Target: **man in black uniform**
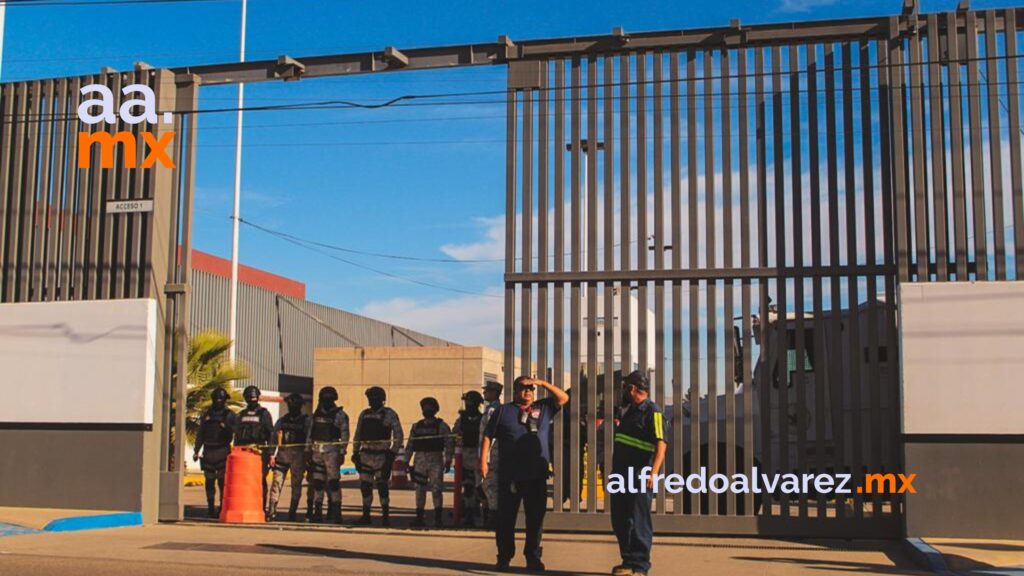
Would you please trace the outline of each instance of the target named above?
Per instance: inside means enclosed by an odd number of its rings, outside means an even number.
[[[301,394],[293,393],[284,398],[288,408],[287,413],[279,418],[275,426],[276,446],[276,453],[272,459],[273,483],[270,492],[268,520],[275,521],[277,508],[286,476],[291,473],[291,500],[287,519],[292,522],[296,521],[297,510],[301,495],[303,477],[305,468],[306,443],[309,417],[301,412],[305,401]]]
[[[637,492],[609,493],[612,527],[618,541],[622,563],[614,568],[612,574],[616,576],[646,576],[650,568],[650,559],[653,536],[651,514],[651,506],[654,490],[654,476],[659,473],[663,464],[666,448],[662,410],[649,397],[649,380],[642,372],[634,371],[623,379],[622,394],[622,410],[615,427],[613,454],[612,473],[622,475],[625,485],[638,487]],[[641,489],[641,470],[650,466],[645,489]],[[627,480],[631,472],[634,480]]]
[[[353,462],[359,472],[360,488],[362,499],[362,515],[354,524],[359,525],[371,525],[370,511],[372,504],[374,486],[376,486],[380,499],[382,514],[382,525],[389,526],[389,482],[396,454],[403,445],[403,432],[398,415],[394,410],[384,405],[386,401],[386,391],[378,386],[372,386],[365,391],[369,406],[360,413],[353,441]]]
[[[267,409],[259,405],[260,391],[256,386],[250,385],[244,389],[243,396],[246,401],[246,407],[237,414],[235,429],[235,446],[251,446],[261,453],[263,462],[262,473],[263,500],[265,506],[268,493],[267,478],[272,450],[269,445],[274,434],[274,425],[272,417]]]
[[[460,444],[462,452],[462,489],[464,504],[464,526],[470,527],[475,526],[475,521],[479,514],[480,503],[477,497],[477,475],[479,468],[480,453],[479,449],[482,417],[481,407],[484,401],[483,397],[478,391],[472,390],[462,396],[464,406],[454,424],[453,431]]]
[[[201,449],[204,451],[200,465],[204,474],[209,518],[218,517],[218,509],[215,505],[216,494],[219,486],[222,504],[224,491],[225,473],[227,458],[230,453],[236,414],[226,407],[229,395],[224,388],[216,388],[211,394],[212,405],[201,417],[194,449],[193,460],[198,462]]]
[[[338,399],[338,393],[334,387],[328,386],[321,389],[318,396],[318,405],[309,422],[308,442],[306,449],[307,460],[312,470],[310,490],[314,493],[313,497],[314,509],[311,517],[307,517],[308,522],[322,522],[323,497],[326,490],[328,502],[328,523],[341,523],[341,502],[340,467],[344,460],[349,439],[349,419],[343,408],[335,404]]]

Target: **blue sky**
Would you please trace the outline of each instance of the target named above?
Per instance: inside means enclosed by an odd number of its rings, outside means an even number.
[[[503,257],[504,165],[504,104],[400,108],[371,111],[266,112],[246,114],[242,217],[267,227],[327,243],[374,251],[422,256],[485,259]],[[520,39],[608,33],[614,26],[640,31],[724,25],[736,17],[746,24],[898,13],[899,1],[775,0],[724,2],[614,1],[560,2],[338,2],[303,0],[249,0],[247,59],[378,50],[386,46],[417,47],[494,41],[501,33]],[[2,77],[3,81],[94,73],[103,65],[125,70],[140,59],[158,67],[232,61],[237,59],[240,1],[225,0],[171,5],[15,7],[7,8]],[[242,227],[241,261],[307,282],[309,299],[391,321],[467,344],[501,345],[501,299],[459,294],[384,278]],[[503,66],[250,85],[246,91],[248,105],[331,99],[373,101],[404,95],[504,89]],[[234,114],[209,114],[200,118],[195,247],[225,257],[230,254],[230,215],[233,166]],[[503,264],[411,264],[354,257],[369,266],[476,293],[499,293]],[[203,88],[200,98],[204,108],[234,107],[234,87]],[[925,1],[923,11],[953,10],[957,0]],[[1013,2],[973,2],[975,8],[1006,6]]]

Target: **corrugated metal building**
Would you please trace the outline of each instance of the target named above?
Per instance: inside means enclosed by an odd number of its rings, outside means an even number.
[[[308,393],[312,390],[313,350],[318,347],[449,346],[458,345],[442,339],[305,300],[305,284],[256,269],[240,266],[237,356],[249,368],[252,378],[241,385],[256,384],[261,390],[287,392],[296,390]],[[192,333],[213,328],[226,334],[229,328],[230,262],[216,257],[193,251],[193,298],[190,327]]]

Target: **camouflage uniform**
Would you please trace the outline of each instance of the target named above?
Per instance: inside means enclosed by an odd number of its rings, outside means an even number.
[[[303,476],[305,472],[305,445],[308,432],[308,416],[300,414],[294,416],[287,413],[279,418],[275,426],[275,437],[280,441],[274,461],[273,472],[273,482],[270,490],[269,505],[269,517],[274,518],[286,476],[291,473],[291,499],[289,511],[289,520],[294,521],[296,512],[301,495]]]
[[[359,417],[353,441],[353,452],[358,455],[358,467],[362,498],[364,517],[368,517],[373,498],[372,489],[377,488],[383,513],[386,518],[389,508],[389,482],[392,464],[395,455],[402,446],[404,438],[399,417],[393,409],[386,406],[376,410],[369,408],[363,410]]]
[[[454,450],[454,440],[449,425],[439,418],[421,420],[412,426],[406,451],[413,469],[413,479],[415,483],[416,509],[421,510],[425,507],[426,493],[428,489],[432,495],[434,509],[439,512],[443,507],[444,470],[451,466]]]
[[[322,518],[323,497],[326,490],[330,522],[339,522],[342,497],[340,482],[340,468],[345,458],[349,437],[349,419],[341,406],[326,408],[320,405],[308,421],[307,450],[310,454],[310,464],[312,475],[310,488],[313,493],[313,516],[317,521]]]
[[[492,440],[489,454],[481,454],[479,458],[488,458],[489,466],[488,476],[480,480],[486,501],[487,506],[492,516],[496,515],[498,508],[498,481],[499,463],[497,442]],[[501,406],[500,400],[487,404],[482,418],[480,428],[480,445],[482,445],[483,434],[490,419]]]
[[[462,451],[462,489],[467,523],[472,523],[479,511],[480,503],[477,492],[480,456],[479,450],[480,438],[480,432],[483,428],[482,424],[483,414],[477,413],[462,413],[455,423],[453,429],[454,434],[460,439]]]

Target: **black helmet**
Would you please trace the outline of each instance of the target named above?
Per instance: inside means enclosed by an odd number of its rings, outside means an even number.
[[[466,403],[471,404],[482,404],[484,400],[482,395],[478,391],[472,390],[463,394],[462,398]]]
[[[366,389],[365,394],[368,399],[372,399],[377,398],[382,401],[386,401],[386,392],[382,387],[378,386],[374,386]]]
[[[436,398],[430,397],[424,397],[420,402],[421,408],[425,408],[431,405],[435,411],[439,411],[439,403]]]
[[[211,394],[211,399],[217,401],[215,400],[227,401],[229,398],[229,394],[224,388],[218,387],[213,390]]]
[[[326,386],[319,391],[318,397],[319,401],[324,402],[336,402],[339,398],[337,391],[334,387],[330,386]]]
[[[294,392],[285,397],[285,402],[289,405],[297,405],[301,406],[305,401],[304,397],[300,393]]]
[[[257,399],[260,397],[261,393],[258,387],[254,385],[249,385],[244,389],[243,393],[243,397],[248,401],[253,394]]]
[[[638,390],[646,392],[650,391],[650,385],[648,377],[642,371],[634,371],[623,379],[623,384],[626,386],[636,386]]]

